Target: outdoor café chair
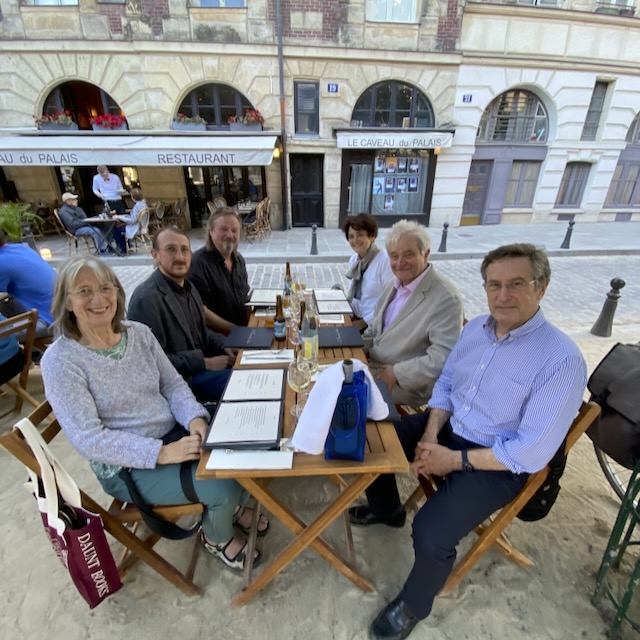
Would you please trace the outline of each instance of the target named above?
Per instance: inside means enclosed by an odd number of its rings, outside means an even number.
[[[119,573],[123,578],[138,561],[142,561],[185,594],[190,596],[202,594],[202,588],[192,581],[201,547],[199,536],[195,534],[186,571],[180,571],[153,548],[160,538],[156,533],[149,533],[144,527],[140,530],[139,525],[142,521],[142,515],[135,506],[113,499],[109,508],[105,509],[86,492],[81,491],[82,507],[87,510],[101,517],[105,531],[115,538],[124,548],[118,564]],[[24,465],[40,475],[40,467],[31,449],[16,429],[0,436],[0,446]],[[50,443],[61,431],[59,423],[53,414],[49,403],[45,401],[27,417],[37,427],[50,418],[50,422],[38,430],[46,442]],[[203,508],[201,504],[188,504],[171,506],[152,506],[155,513],[165,519],[174,522],[183,517],[193,518],[201,515]]]

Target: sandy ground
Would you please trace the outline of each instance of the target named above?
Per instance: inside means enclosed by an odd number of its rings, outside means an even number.
[[[354,528],[354,540],[360,568],[377,586],[377,593],[363,594],[310,550],[297,559],[248,606],[231,610],[229,600],[240,589],[241,579],[223,568],[222,563],[202,552],[195,577],[204,588],[203,597],[188,598],[143,565],[131,571],[122,590],[91,612],[77,594],[44,537],[35,504],[22,486],[27,474],[5,453],[1,453],[0,526],[0,634],[6,639],[48,639],[179,638],[249,639],[294,638],[314,640],[366,638],[368,625],[379,609],[398,592],[412,564],[411,526],[398,530],[382,527]],[[506,561],[498,552],[490,551],[451,595],[437,599],[431,617],[415,629],[412,639],[590,639],[604,638],[610,613],[596,610],[590,603],[596,574],[619,503],[600,471],[589,440],[584,437],[571,453],[560,496],[550,516],[539,523],[515,522],[509,529],[510,540],[536,562],[533,569],[522,569]],[[280,480],[274,485],[304,519],[317,511],[335,488],[314,478],[289,482]],[[617,329],[615,339],[594,338],[585,330],[572,331],[592,369],[615,341],[637,341],[638,325]],[[61,437],[55,447],[82,488],[108,502],[86,464]],[[162,541],[158,548],[177,564],[186,564],[191,542]],[[267,557],[275,553],[291,535],[275,521],[272,531],[260,545]],[[327,537],[331,544],[341,545],[341,528],[335,525]],[[38,368],[32,374],[32,387],[42,389]],[[410,478],[402,479],[406,494],[412,489]],[[627,626],[620,637],[627,640],[634,636]],[[471,543],[471,535],[461,543],[463,549]]]

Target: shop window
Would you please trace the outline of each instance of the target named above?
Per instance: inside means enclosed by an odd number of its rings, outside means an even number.
[[[295,130],[296,134],[319,134],[319,84],[315,83],[298,81],[300,82],[294,82],[295,106]]]
[[[583,197],[591,165],[589,163],[575,162],[567,163],[563,176],[555,205],[557,207],[579,207]]]
[[[396,22],[417,22],[417,0],[368,0],[367,5],[367,20],[375,21]]]
[[[476,138],[480,141],[493,142],[516,142],[529,143],[546,142],[548,133],[548,118],[544,105],[533,93],[522,90],[511,90],[502,94],[492,102],[482,115]]]
[[[640,206],[640,164],[632,162],[621,162],[617,165],[605,202],[605,206],[615,207],[618,206]]]
[[[378,216],[401,216],[409,214],[417,214],[423,212],[429,164],[429,155],[423,154],[398,155],[387,152],[375,156],[372,171],[366,172],[362,166],[358,172],[352,172],[351,186],[353,196],[350,209],[352,213],[369,210],[365,205],[368,198],[367,190],[371,193],[371,214]]]
[[[187,95],[179,107],[178,112],[183,113],[189,117],[199,116],[206,119],[208,129],[229,128],[228,119],[233,116],[243,116],[245,110],[254,108],[246,97],[229,85],[221,84],[207,84],[196,88]]]
[[[433,127],[435,122],[432,106],[426,96],[414,86],[396,81],[381,82],[369,88],[359,97],[352,114],[352,126],[373,127]]]
[[[505,195],[505,201],[504,205],[507,207],[532,207],[535,190],[537,184],[541,166],[541,162],[527,161],[513,161],[512,168]]]
[[[596,81],[585,120],[581,137],[582,141],[594,141],[601,123],[606,95],[609,83],[600,81]]]

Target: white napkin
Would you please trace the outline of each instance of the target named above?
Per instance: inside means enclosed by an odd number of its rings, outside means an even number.
[[[319,375],[300,417],[291,442],[295,448],[310,454],[320,454],[323,450],[338,397],[344,381],[344,373],[341,361],[330,366]],[[383,420],[389,415],[389,409],[366,365],[357,359],[353,359],[354,371],[364,371],[369,389],[368,400],[367,417],[373,420]]]

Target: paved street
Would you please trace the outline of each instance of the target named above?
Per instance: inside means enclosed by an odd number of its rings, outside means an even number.
[[[543,302],[544,311],[549,319],[571,333],[587,333],[597,318],[610,287],[610,280],[614,277],[622,277],[627,283],[622,291],[615,318],[614,335],[626,340],[640,340],[640,255],[618,256],[608,256],[551,258],[552,272],[551,284]],[[466,317],[472,317],[486,311],[486,304],[479,271],[481,259],[438,260],[435,264],[436,268],[456,282],[464,297]],[[295,275],[304,275],[304,280],[309,287],[331,286],[337,282],[347,286],[344,276],[347,267],[345,263],[294,264],[292,268]],[[284,275],[284,263],[278,264],[247,264],[251,286],[261,288],[277,288],[282,286]],[[136,286],[152,272],[153,267],[149,265],[126,267],[118,266],[114,267],[125,288],[128,300]]]

